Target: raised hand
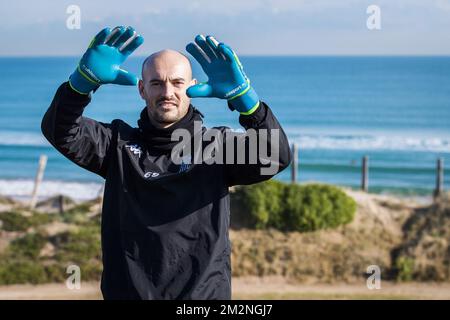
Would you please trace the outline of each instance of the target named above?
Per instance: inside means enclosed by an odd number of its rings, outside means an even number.
[[[259,107],[259,99],[243,69],[242,65],[234,51],[224,43],[218,43],[214,37],[210,36],[197,35],[194,42],[187,45],[186,50],[197,60],[208,77],[208,82],[197,84],[188,88],[186,93],[190,97],[214,97],[228,100],[232,107],[237,110],[242,114],[251,114]]]
[[[113,29],[107,28],[100,31],[92,40],[87,50],[81,59],[77,68],[70,77],[69,82],[71,87],[76,91],[82,94],[87,94],[101,85],[110,83],[122,85],[136,85],[138,80],[137,76],[121,68],[121,64],[127,59],[129,55],[139,47],[144,41],[143,37],[137,34],[135,30],[131,27],[119,26]]]

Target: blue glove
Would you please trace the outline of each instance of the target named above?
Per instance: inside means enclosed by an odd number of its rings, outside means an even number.
[[[88,94],[103,84],[112,83],[122,85],[136,85],[138,80],[136,76],[120,68],[120,66],[132,52],[140,46],[144,40],[142,36],[136,34],[136,31],[130,27],[127,28],[120,26],[113,29],[106,28],[99,32],[90,43],[89,47],[81,59],[77,68],[70,77],[69,82],[70,86],[76,91],[81,94]]]
[[[200,83],[190,87],[187,90],[187,95],[192,98],[199,97],[214,97],[222,99],[227,99],[230,105],[241,113],[247,115],[253,113],[259,107],[259,99],[255,91],[250,85],[250,81],[247,77],[237,56],[231,48],[225,44],[219,43],[211,36],[204,37],[203,35],[197,35],[195,39],[195,43],[190,43],[186,46],[186,50],[197,60],[208,77],[208,82],[204,83]]]

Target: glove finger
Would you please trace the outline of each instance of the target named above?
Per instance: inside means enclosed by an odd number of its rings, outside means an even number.
[[[138,80],[137,76],[132,73],[129,73],[128,71],[121,69],[120,68],[116,78],[112,83],[122,85],[136,85],[138,81]]]
[[[241,62],[237,55],[232,48],[227,45],[223,43],[220,43],[219,46],[219,50],[225,55],[227,60],[230,59],[232,63],[233,62],[236,62],[240,69],[243,70],[243,67]]]
[[[107,36],[111,33],[111,29],[109,28],[105,28],[99,32],[91,41],[88,48],[102,44],[103,44]]]
[[[208,35],[206,38],[206,40],[209,45],[214,51],[217,56],[224,60],[226,60],[225,56],[221,53],[219,49],[218,50],[219,42],[212,36]]]
[[[105,42],[106,45],[112,46],[117,39],[124,33],[126,29],[122,26],[118,26],[113,29],[110,34],[106,37]]]
[[[138,48],[144,42],[144,38],[140,35],[137,35],[133,38],[131,38],[125,42],[119,50],[121,51],[123,55],[128,56]]]
[[[237,57],[234,52],[230,47],[223,43],[221,43],[218,45],[218,49],[224,56],[226,61],[233,62]]]
[[[192,98],[201,97],[211,97],[212,95],[212,87],[207,83],[200,83],[198,84],[197,84],[188,88],[186,92],[188,96]]]
[[[114,42],[113,46],[119,48],[128,40],[132,37],[138,34],[136,32],[133,27],[127,27],[123,34]]]
[[[199,46],[208,57],[210,61],[212,61],[218,58],[217,54],[216,54],[214,49],[206,42],[206,39],[204,35],[197,35],[195,39],[195,43]]]
[[[202,67],[204,71],[206,71],[211,61],[208,57],[199,46],[195,43],[189,43],[186,47],[186,51],[188,51],[196,60],[201,66]]]

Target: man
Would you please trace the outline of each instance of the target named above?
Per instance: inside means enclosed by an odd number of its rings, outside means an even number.
[[[142,68],[142,78],[139,82],[139,92],[146,104],[135,128],[120,120],[103,123],[82,116],[83,111],[90,101],[91,93],[106,83],[136,85],[137,77],[120,68],[121,63],[144,41],[132,28],[118,27],[112,30],[105,28],[94,38],[69,81],[60,86],[42,122],[42,132],[54,147],[76,164],[105,178],[105,186],[102,219],[102,235],[103,269],[101,289],[105,299],[231,299],[230,243],[228,233],[230,215],[228,188],[233,185],[254,183],[266,180],[289,165],[290,153],[288,141],[278,122],[267,105],[259,100],[236,55],[230,48],[211,37],[197,36],[194,43],[188,44],[187,49],[199,62],[210,79],[205,83],[197,83],[192,77],[190,62],[183,54],[169,50],[157,52],[146,59]],[[254,149],[244,133],[239,133],[231,140],[226,138],[231,132],[225,127],[217,128],[214,136],[217,140],[213,152],[203,152],[208,141],[201,140],[200,153],[195,148],[195,138],[210,133],[212,129],[201,127],[202,114],[190,104],[190,97],[216,97],[227,100],[229,108],[240,112],[239,120],[244,128],[255,130],[258,139],[267,143],[278,157],[274,160],[266,155],[259,156],[256,162],[251,163],[247,154],[245,163],[195,161],[198,154],[219,154],[225,149],[224,154],[232,153],[231,160],[239,159],[239,152]],[[280,130],[276,140],[258,133],[264,129]],[[190,137],[182,143],[172,138],[179,129]],[[181,163],[175,161],[174,150],[181,145],[184,152]],[[277,169],[270,174],[263,174],[263,169],[275,165]],[[233,141],[244,143],[227,149]],[[217,133],[225,134],[222,138]]]

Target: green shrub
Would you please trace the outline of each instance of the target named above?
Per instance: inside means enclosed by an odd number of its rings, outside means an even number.
[[[31,226],[31,222],[29,218],[25,216],[18,212],[12,211],[8,212],[1,212],[0,215],[0,219],[2,222],[2,226],[1,228],[6,231],[25,231]]]
[[[27,283],[36,284],[48,282],[47,275],[43,266],[31,260],[20,259],[16,260],[15,259],[11,260],[2,260],[0,263],[0,285],[19,284]]]
[[[13,211],[7,212],[0,212],[0,219],[2,222],[2,229],[6,231],[26,231],[28,228],[45,224],[52,222],[56,218],[52,215],[46,214],[34,213],[30,216],[26,216],[19,212]]]
[[[47,282],[51,282],[55,283],[58,282],[60,283],[65,281],[69,276],[70,275],[66,273],[67,268],[68,267],[61,264],[55,263],[53,263],[48,265],[44,265],[44,270],[46,274],[46,276]]]
[[[243,187],[238,188],[231,198],[233,210],[231,211],[238,211],[240,212],[232,217],[236,221],[232,221],[235,226],[242,226],[246,227],[251,226],[257,229],[264,229],[270,225],[279,226],[282,224],[282,218],[280,214],[282,211],[282,203],[284,189],[284,185],[280,182],[271,180],[267,182]]]
[[[62,232],[50,237],[41,229],[27,233],[23,236],[10,242],[0,256],[0,284],[15,284],[28,283],[35,284],[64,281],[70,276],[66,272],[68,266],[74,264],[80,267],[82,280],[100,280],[102,271],[100,231],[101,214],[92,217],[86,216],[93,204],[82,204],[66,212],[62,215],[34,213],[28,217],[19,212],[5,212],[0,214],[3,224],[3,229],[10,231],[27,231],[31,227],[47,224],[57,219],[61,221],[70,222],[77,224],[76,230]],[[47,243],[53,244],[51,257],[46,256],[40,257],[41,251]]]
[[[82,203],[74,207],[73,208],[62,213],[61,217],[63,222],[68,223],[81,224],[85,224],[89,220],[87,216],[87,214],[91,208],[92,204],[88,202],[84,203]]]
[[[20,284],[24,284],[28,283],[35,284],[62,282],[66,280],[69,275],[66,272],[66,266],[59,264],[55,264],[45,265],[29,259],[12,259],[8,260],[0,261],[0,285]]]
[[[293,231],[313,231],[321,229],[334,228],[352,221],[356,210],[356,202],[337,187],[321,184],[311,184],[306,186],[292,185],[286,188],[286,204],[284,208],[285,221],[288,223],[283,229]]]
[[[397,271],[396,281],[410,281],[413,279],[414,273],[414,261],[412,258],[406,257],[400,257],[396,260],[395,264],[395,268]]]
[[[232,226],[262,229],[271,227],[285,231],[299,231],[304,232],[336,227],[352,221],[356,210],[356,205],[355,201],[338,188],[330,185],[319,184],[299,185],[282,183],[274,180],[270,180],[259,184],[238,187],[231,196]]]
[[[51,241],[58,249],[55,255],[56,260],[60,262],[82,264],[91,259],[95,258],[100,259],[101,250],[100,239],[100,233],[99,228],[92,227],[88,228],[87,227],[76,231],[65,232],[57,235],[52,238]]]
[[[81,264],[80,267],[81,279],[84,280],[93,280],[100,281],[101,279],[102,269],[103,271],[102,263],[99,261],[92,261],[92,260],[87,263]]]
[[[11,242],[6,252],[7,255],[14,258],[23,258],[34,259],[38,258],[41,250],[44,246],[46,242],[45,236],[39,233],[26,234],[26,235]]]
[[[67,268],[71,263],[80,266],[82,279],[87,280],[100,280],[102,268],[101,259],[100,234],[100,227],[86,227],[78,230],[61,233],[49,238],[49,237],[42,233],[31,233],[12,241],[0,257],[0,284],[13,284],[28,283],[35,284],[65,281],[69,275],[65,272]],[[48,257],[40,257],[39,255],[48,240],[55,246],[55,254],[49,261]]]
[[[50,223],[56,220],[56,215],[52,214],[40,213],[35,213],[30,217],[29,218],[31,226],[38,226]]]

